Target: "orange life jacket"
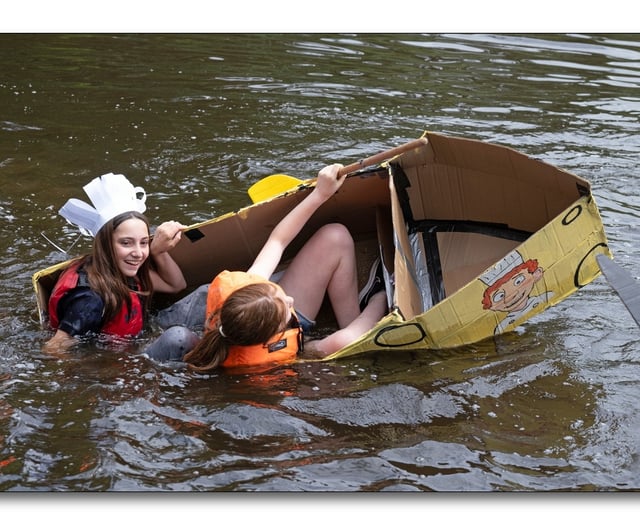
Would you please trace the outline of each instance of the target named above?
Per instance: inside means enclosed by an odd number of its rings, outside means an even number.
[[[235,345],[230,347],[227,357],[222,364],[223,367],[240,367],[260,365],[285,363],[293,361],[302,349],[303,341],[303,334],[294,311],[291,315],[295,321],[295,327],[286,329],[284,333],[278,334],[265,343],[245,346]],[[237,271],[231,272],[226,270],[217,275],[208,288],[205,331],[212,329],[216,326],[213,317],[229,296],[238,289],[253,283],[268,282],[264,278],[244,272]]]
[[[101,332],[106,334],[120,336],[134,336],[140,333],[143,328],[143,309],[140,297],[135,291],[130,290],[131,306],[131,311],[128,310],[126,304],[123,304],[120,309],[112,319],[103,324]],[[57,329],[59,325],[59,321],[57,309],[59,303],[62,297],[69,291],[75,288],[79,285],[88,286],[88,283],[81,282],[80,267],[80,263],[76,263],[67,268],[59,277],[49,299],[48,305],[49,319],[50,324],[53,329]]]

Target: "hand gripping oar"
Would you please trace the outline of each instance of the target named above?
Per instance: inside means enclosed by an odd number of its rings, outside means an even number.
[[[596,259],[598,264],[605,277],[631,314],[636,323],[640,326],[640,283],[633,278],[633,276],[615,262],[603,254],[597,254]]]
[[[267,176],[254,184],[249,188],[248,193],[253,203],[259,202],[281,194],[302,184],[315,180],[315,178],[305,181],[289,175],[281,174],[275,174]],[[415,149],[428,143],[427,139],[423,137],[402,145],[358,161],[349,165],[345,166],[339,170],[338,177],[343,176],[369,166],[371,166],[410,150]]]

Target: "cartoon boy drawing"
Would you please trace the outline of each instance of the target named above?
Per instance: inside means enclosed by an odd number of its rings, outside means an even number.
[[[552,292],[546,292],[536,296],[531,295],[534,285],[542,278],[544,271],[538,264],[538,260],[532,259],[524,260],[520,253],[514,250],[497,263],[494,267],[482,274],[479,278],[488,287],[485,291],[482,300],[483,308],[499,312],[506,312],[507,316],[496,326],[494,333],[499,335],[519,319],[541,304],[546,303],[553,294]]]

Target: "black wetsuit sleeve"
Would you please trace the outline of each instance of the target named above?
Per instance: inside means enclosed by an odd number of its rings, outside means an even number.
[[[60,320],[58,328],[72,336],[78,336],[85,335],[89,333],[100,333],[102,325],[102,316],[104,308],[104,303],[101,297],[97,293],[86,287],[77,287],[66,293],[60,300],[58,307],[58,317]]]

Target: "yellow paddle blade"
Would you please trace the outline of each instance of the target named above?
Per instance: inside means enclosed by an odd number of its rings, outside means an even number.
[[[274,174],[266,177],[255,183],[248,189],[248,193],[253,203],[260,202],[281,194],[291,189],[296,187],[303,182],[303,181],[295,177],[283,174]]]

